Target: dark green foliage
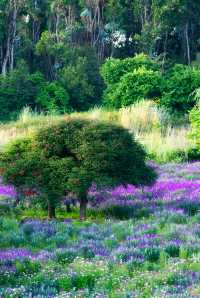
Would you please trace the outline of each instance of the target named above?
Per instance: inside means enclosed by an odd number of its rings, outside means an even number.
[[[121,127],[104,123],[94,122],[82,120],[70,120],[39,130],[33,138],[18,140],[8,146],[2,155],[0,161],[5,183],[11,183],[19,188],[27,187],[36,190],[48,203],[50,217],[54,216],[56,206],[59,202],[59,200],[66,192],[75,194],[79,198],[82,212],[81,217],[85,218],[85,210],[87,202],[87,191],[93,182],[100,186],[113,186],[117,184],[124,184],[131,183],[137,185],[151,183],[155,177],[154,171],[145,165],[145,153],[141,146],[135,141],[127,130]]]
[[[11,71],[6,77],[0,76],[0,120],[6,120],[12,118],[16,118],[19,113],[25,106],[29,106],[30,108],[44,111],[49,112],[66,112],[70,111],[69,100],[69,96],[66,90],[57,82],[46,82],[44,76],[38,72],[30,75],[27,65],[22,61],[15,70]]]
[[[195,161],[200,160],[200,151],[199,149],[194,147],[194,148],[189,149],[187,155],[188,153],[188,161]]]
[[[33,189],[45,199],[49,206],[49,213],[50,217],[54,216],[54,209],[56,206],[60,197],[63,196],[66,188],[66,180],[69,175],[69,169],[73,168],[74,162],[71,157],[66,156],[61,159],[56,155],[46,158],[42,151],[39,150],[33,139],[21,139],[23,140],[18,140],[13,143],[9,145],[5,152],[1,157],[1,165],[2,163],[4,182],[11,183],[16,186],[18,190],[25,188]]]
[[[39,0],[13,1],[0,0],[0,71],[3,77],[0,78],[0,120],[8,120],[16,117],[20,110],[26,105],[47,112],[51,111],[62,112],[74,110],[83,111],[101,103],[103,88],[99,72],[99,66],[109,57],[126,59],[128,60],[108,60],[101,71],[107,86],[105,94],[106,102],[116,97],[114,94],[115,86],[126,73],[132,72],[142,66],[149,70],[158,71],[156,63],[143,55],[132,58],[139,53],[144,53],[148,56],[159,61],[162,66],[162,71],[167,69],[175,63],[181,63],[199,65],[198,53],[200,49],[199,42],[200,22],[200,3],[196,0],[153,1],[135,0],[110,0],[104,1],[68,0]],[[160,103],[169,109],[184,112],[194,106],[193,98],[189,96],[196,86],[182,75],[178,78],[172,74],[172,80],[163,87],[163,95]],[[126,97],[121,103],[126,105],[144,97],[158,96],[157,84],[147,88],[142,83],[141,89],[134,85],[137,90],[136,94],[128,89],[128,104]],[[124,82],[117,94],[119,98],[127,89]],[[29,71],[22,71],[21,60],[25,61]],[[192,82],[197,81],[192,75]],[[152,80],[151,75],[147,79]],[[129,86],[133,80],[131,77]]]
[[[23,61],[15,70],[11,72],[5,77],[1,76],[0,79],[0,120],[8,119],[11,118],[15,118],[24,106],[29,106],[33,108],[36,106],[35,101],[37,95],[40,91],[45,82],[43,75],[41,73],[29,74],[28,68]]]
[[[173,112],[177,112],[186,113],[191,110],[194,106],[196,102],[195,95],[195,91],[200,85],[200,68],[191,67],[183,65],[175,65],[171,70],[163,82],[162,89],[162,96],[160,102],[160,104],[169,110]]]
[[[147,260],[147,261],[151,262],[155,262],[159,260],[160,255],[160,251],[159,247],[154,246],[154,247],[149,248],[151,247],[149,247],[145,249],[144,253],[145,257]]]
[[[77,53],[72,53],[71,56],[75,61],[72,60],[69,64],[63,67],[59,74],[59,80],[63,88],[67,89],[69,96],[69,102],[70,106],[73,110],[80,111],[86,110],[96,105],[100,104],[103,85],[99,72],[99,66],[94,53],[89,52],[89,55],[86,51],[77,51]],[[74,55],[81,55],[75,58]]]
[[[105,123],[93,122],[82,120],[71,120],[51,127],[40,130],[37,136],[38,144],[39,147],[43,152],[46,157],[55,156],[63,157],[67,154],[81,162],[81,169],[86,172],[92,177],[93,182],[106,185],[114,185],[118,183],[132,183],[136,185],[145,183],[151,181],[151,175],[148,175],[148,167],[144,164],[145,154],[143,148],[135,141],[132,138],[128,131],[121,127]]]
[[[171,257],[179,257],[180,251],[180,245],[175,243],[169,243],[166,248],[165,250],[167,254]]]
[[[18,64],[17,68],[5,76],[1,75],[0,78],[0,121],[12,119],[16,118],[21,110],[26,106],[28,106],[34,110],[46,112],[53,112],[64,113],[76,110],[86,110],[94,106],[100,102],[102,83],[100,76],[98,73],[98,65],[92,56],[90,60],[88,58],[78,57],[75,58],[75,53],[70,53],[72,60],[69,65],[62,68],[59,72],[59,80],[47,81],[42,73],[38,72],[30,74],[28,67],[24,61],[22,61]]]
[[[126,204],[122,205],[116,204],[110,204],[109,206],[105,206],[105,208],[100,209],[101,214],[108,218],[113,218],[121,220],[125,220],[133,218],[142,218],[147,217],[150,215],[150,211],[141,204],[142,203],[130,204],[129,206],[128,202],[126,206]]]

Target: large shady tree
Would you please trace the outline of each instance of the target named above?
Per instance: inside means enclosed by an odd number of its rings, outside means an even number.
[[[87,194],[88,190],[94,182],[100,187],[131,183],[135,185],[148,184],[152,182],[155,177],[154,171],[145,165],[145,153],[141,146],[135,141],[130,133],[125,129],[119,126],[94,121],[78,120],[68,120],[51,126],[40,129],[32,138],[18,140],[8,146],[1,155],[0,162],[1,171],[3,174],[3,178],[6,183],[12,183],[18,189],[28,188],[36,190],[39,195],[46,200],[48,207],[48,212],[49,218],[55,218],[55,209],[63,195],[67,193],[73,193],[79,201],[80,205],[80,219],[85,219],[88,199]]]

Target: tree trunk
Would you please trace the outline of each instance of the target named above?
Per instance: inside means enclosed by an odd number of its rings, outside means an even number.
[[[49,202],[48,203],[48,218],[51,219],[55,219],[56,217],[55,206]]]
[[[6,76],[7,70],[7,65],[9,60],[10,48],[10,36],[8,36],[6,50],[6,54],[3,61],[2,68],[2,72],[3,76]]]
[[[18,9],[16,1],[10,1],[10,13],[8,21],[9,22],[8,29],[8,33],[6,45],[6,52],[5,56],[3,60],[2,67],[2,72],[3,76],[5,76],[7,72],[8,68],[9,65],[10,69],[11,70],[12,70],[14,65],[14,45],[16,34],[16,25],[17,19]]]
[[[186,46],[187,50],[187,61],[189,66],[191,63],[190,49],[189,36],[189,31],[188,33],[189,29],[189,25],[187,21],[187,23],[185,29]]]
[[[167,51],[167,45],[168,35],[167,30],[165,34],[164,47],[163,57],[162,64],[162,73],[164,73],[165,59],[166,61]]]
[[[56,14],[56,21],[55,28],[56,42],[59,43],[59,31],[60,17],[59,12],[60,14],[59,10]]]
[[[70,202],[66,202],[66,211],[69,213],[73,212],[72,211]]]
[[[15,39],[16,35],[17,17],[17,12],[18,14],[16,4],[15,2],[13,14],[13,18],[12,23],[13,23],[12,28],[13,26],[12,31],[11,47],[10,52],[10,70],[12,71],[14,67],[14,53]]]
[[[87,204],[87,200],[86,196],[83,196],[80,200],[80,220],[82,221],[86,220],[86,216]]]

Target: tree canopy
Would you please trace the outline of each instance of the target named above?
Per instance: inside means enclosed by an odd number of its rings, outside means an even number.
[[[141,146],[135,141],[130,133],[125,129],[119,126],[100,122],[81,120],[69,120],[55,125],[40,129],[32,138],[18,140],[8,146],[0,156],[0,167],[5,183],[11,183],[20,191],[27,188],[35,190],[36,194],[43,198],[48,205],[49,215],[50,218],[55,216],[55,209],[64,195],[72,193],[76,196],[80,204],[80,216],[82,220],[86,217],[87,193],[94,182],[99,187],[114,186],[120,184],[126,185],[131,183],[135,185],[141,185],[153,182],[155,175],[153,170],[145,164],[145,152]]]

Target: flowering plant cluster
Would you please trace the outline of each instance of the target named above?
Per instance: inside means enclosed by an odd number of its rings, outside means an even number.
[[[187,215],[184,223],[176,223],[176,211],[172,217],[173,210],[170,214],[163,211],[163,215],[156,216],[138,221],[131,220],[125,221],[107,221],[103,223],[87,223],[67,222],[28,220],[21,224],[15,220],[3,218],[0,222],[0,296],[5,297],[161,297],[193,297],[192,293],[200,293],[198,286],[200,279],[200,227],[198,215],[192,216]],[[162,222],[165,215],[166,221]]]
[[[158,181],[152,186],[142,188],[130,186],[126,188],[120,186],[114,189],[99,191],[94,187],[90,190],[91,202],[91,208],[98,210],[112,210],[109,206],[118,206],[118,210],[122,210],[124,206],[132,206],[133,210],[137,206],[138,218],[123,220],[110,219],[99,222],[77,222],[72,220],[58,221],[34,220],[28,219],[21,222],[15,219],[7,217],[0,217],[0,297],[5,298],[53,297],[58,298],[72,297],[117,298],[135,297],[156,298],[168,297],[189,298],[200,296],[200,227],[199,202],[200,164],[195,162],[190,164],[155,166],[159,177]],[[139,217],[139,210],[147,208],[148,216]],[[116,204],[111,204],[110,200]],[[113,211],[113,216],[117,214]]]
[[[158,179],[152,186],[136,187],[132,185],[124,186],[119,186],[113,189],[104,189],[99,191],[95,188],[95,184],[90,190],[90,195],[92,199],[92,207],[100,211],[109,215],[121,218],[121,219],[129,217],[142,216],[146,214],[155,213],[163,209],[171,211],[173,208],[180,213],[193,215],[200,210],[200,163],[195,161],[194,163],[178,164],[168,164],[160,166],[152,164],[158,175]]]

